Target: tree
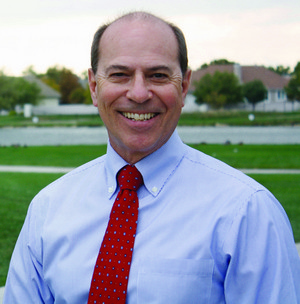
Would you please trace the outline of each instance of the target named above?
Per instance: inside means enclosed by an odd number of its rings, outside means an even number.
[[[193,94],[196,98],[196,103],[200,104],[205,103],[209,104],[212,108],[217,109],[223,108],[226,106],[230,106],[242,101],[243,97],[242,93],[242,89],[238,79],[233,73],[224,72],[224,73],[217,71],[213,75],[207,74],[201,78],[198,82],[195,82],[195,90]]]
[[[47,69],[47,71],[45,75],[47,79],[51,79],[52,81],[58,85],[60,84],[61,80],[61,76],[62,70],[65,68],[61,68],[56,65],[56,66],[51,67]]]
[[[16,96],[17,94],[16,104],[20,105],[27,104],[32,104],[34,105],[38,103],[39,99],[40,89],[35,83],[31,83],[21,77],[17,77],[15,78],[14,79],[14,87],[17,92]]]
[[[36,71],[34,70],[34,66],[32,65],[28,66],[22,73],[24,76],[29,75],[35,75],[33,76],[38,77],[38,75]]]
[[[261,80],[253,80],[253,81],[243,84],[242,88],[244,97],[248,100],[248,102],[252,104],[253,110],[254,111],[255,111],[255,107],[257,103],[264,100],[267,96],[267,92],[268,92],[266,88]]]
[[[78,104],[82,103],[82,101],[85,101],[85,91],[83,87],[79,87],[81,88],[77,88],[72,91],[69,97],[69,99],[73,102],[71,103]]]
[[[85,99],[83,100],[85,100],[84,103],[87,104],[92,104],[92,100],[90,91],[88,83],[85,87],[84,94]]]
[[[62,67],[62,68],[56,66],[48,68],[48,69],[45,75],[42,76],[41,80],[53,88],[61,93],[61,103],[65,104],[76,103],[84,103],[86,99],[79,97],[84,95],[82,93],[80,96],[80,91],[85,89],[80,85],[79,77],[70,70],[66,68]]]
[[[288,84],[285,88],[285,91],[289,100],[290,100],[293,102],[297,100],[299,100],[300,102],[300,62],[298,62],[292,74],[292,78],[290,80]]]
[[[281,65],[277,66],[276,68],[272,67],[268,67],[268,69],[278,74],[283,76],[285,75],[289,75],[290,73],[290,67],[285,67]]]
[[[79,89],[83,89],[79,82],[79,78],[70,70],[63,68],[61,75],[60,83],[60,87],[61,99],[62,103],[69,104],[74,103],[74,100],[72,100],[72,92]],[[84,99],[80,100],[82,101],[80,102],[77,98],[75,103],[78,103],[83,103]]]
[[[9,77],[5,76],[3,72],[1,72],[0,77],[0,109],[9,110],[13,109],[14,97],[14,93],[15,93],[12,87],[12,83],[9,81]]]
[[[226,59],[218,59],[211,61],[209,64],[205,63],[201,66],[201,69],[206,68],[211,65],[231,65],[235,63],[230,61],[229,61]]]
[[[40,90],[36,84],[31,83],[27,81],[21,77],[11,77],[7,76],[0,72],[0,109],[10,110],[14,109],[16,105],[22,105],[27,103],[34,104],[38,102],[40,95]]]

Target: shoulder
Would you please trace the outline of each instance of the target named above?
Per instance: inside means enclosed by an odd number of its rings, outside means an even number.
[[[35,198],[36,199],[44,196],[48,196],[55,197],[60,196],[69,191],[75,192],[79,190],[79,189],[83,190],[86,184],[92,183],[94,181],[98,178],[99,179],[104,178],[104,170],[105,172],[104,166],[106,155],[100,157],[86,163],[72,170],[66,174],[51,183],[40,191]]]
[[[189,182],[186,184],[195,197],[201,198],[201,202],[206,201],[208,206],[216,209],[223,217],[225,214],[232,220],[242,219],[250,211],[266,214],[274,218],[283,216],[285,222],[288,222],[284,209],[278,201],[270,191],[252,178],[239,170],[228,165],[223,162],[194,149],[188,147],[185,157],[182,163],[182,173]]]
[[[39,192],[33,199],[30,204],[27,215],[32,227],[43,227],[46,218],[53,218],[60,210],[64,209],[68,210],[72,209],[77,202],[86,200],[86,197],[90,196],[94,189],[101,188],[101,183],[104,188],[105,178],[105,156],[101,156],[73,170],[54,181],[41,190]]]
[[[234,168],[223,162],[215,158],[193,148],[187,146],[186,153],[182,163],[183,167],[198,179],[204,180],[210,183],[221,183],[228,186],[237,186],[240,188],[249,188],[249,190],[254,191],[264,190],[265,188],[260,184],[236,168]]]

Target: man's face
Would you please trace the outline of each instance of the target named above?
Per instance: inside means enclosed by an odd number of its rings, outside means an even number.
[[[93,104],[98,107],[99,113],[107,128],[110,142],[115,151],[129,163],[133,164],[161,147],[169,138],[176,127],[184,103],[184,99],[187,93],[190,79],[190,70],[183,79],[178,60],[178,45],[172,30],[162,22],[137,20],[131,21],[126,20],[114,23],[104,33],[100,42],[100,56],[96,75],[89,69],[89,81]]]

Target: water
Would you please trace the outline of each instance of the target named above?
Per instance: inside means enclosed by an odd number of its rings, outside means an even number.
[[[0,129],[0,146],[21,145],[33,146],[54,145],[96,145],[104,143],[107,143],[108,136],[105,127],[98,127],[92,128],[84,127],[72,128],[55,127],[51,128],[6,128]]]
[[[223,143],[230,142],[234,144],[242,143],[247,144],[300,144],[300,127],[284,127],[278,126],[280,127],[195,127],[185,127],[177,128],[182,139],[187,143],[199,143],[203,142],[210,143]]]
[[[248,144],[300,144],[300,127],[283,127],[278,127],[178,127],[178,132],[183,141],[187,143],[215,143],[220,144],[228,142],[235,144],[241,143]],[[106,129],[102,127],[50,128],[31,128],[0,128],[0,146],[23,145],[31,146],[54,145],[95,145],[107,143],[108,137]]]

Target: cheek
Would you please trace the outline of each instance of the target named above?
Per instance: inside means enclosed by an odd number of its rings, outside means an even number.
[[[117,100],[120,95],[120,92],[114,88],[108,85],[104,85],[100,87],[99,86],[97,93],[97,98],[99,111],[101,109],[109,109],[113,104],[115,100]]]
[[[181,109],[183,105],[183,101],[181,93],[179,93],[177,87],[175,86],[171,86],[173,87],[161,89],[161,92],[157,93],[161,101],[162,100],[166,107],[166,108],[175,110],[180,108]]]

